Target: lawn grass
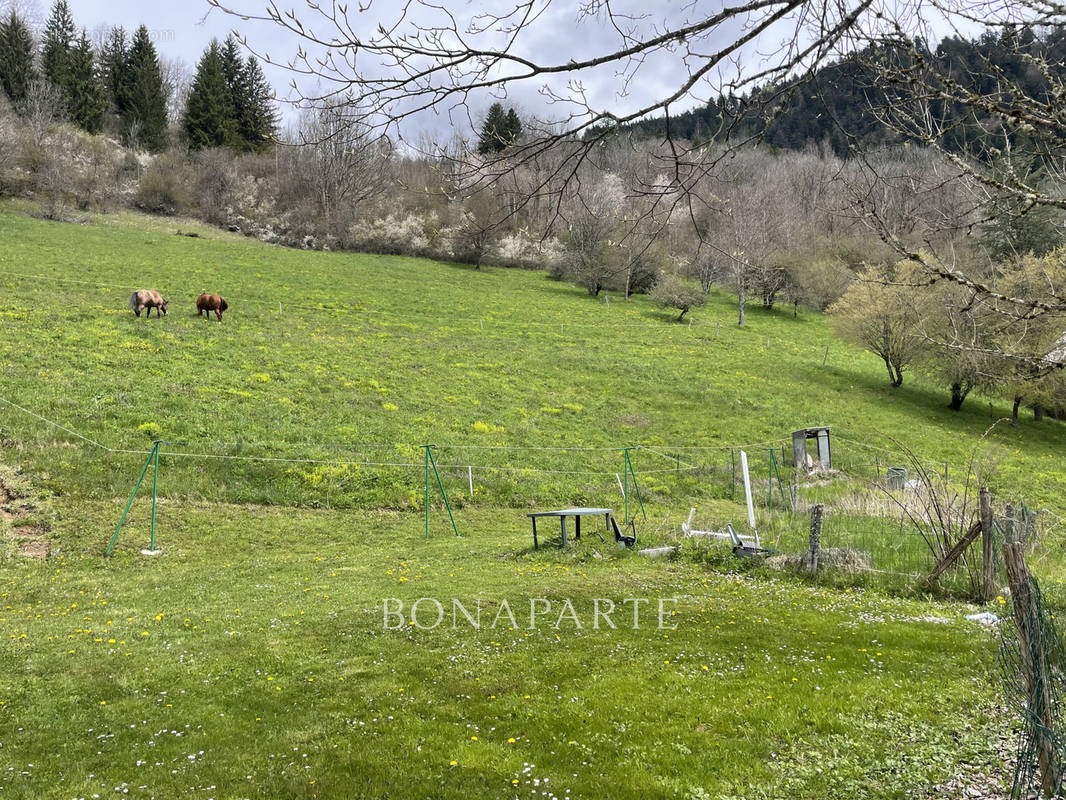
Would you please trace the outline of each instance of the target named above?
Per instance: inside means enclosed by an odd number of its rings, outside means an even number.
[[[1004,732],[989,664],[994,644],[985,630],[961,618],[967,607],[804,585],[793,580],[722,574],[690,560],[644,560],[590,540],[565,552],[551,546],[532,553],[525,517],[513,511],[469,509],[460,513],[461,539],[438,528],[425,540],[418,515],[390,512],[299,510],[168,503],[161,510],[163,556],[144,558],[146,504],[107,562],[95,530],[121,510],[117,501],[63,501],[52,518],[52,536],[62,549],[50,560],[4,563],[1,601],[0,784],[10,797],[111,795],[121,786],[132,796],[299,797],[894,797],[954,774],[960,761],[991,771],[1001,766],[989,744]],[[476,631],[461,617],[454,628],[383,630],[383,598],[411,603],[419,597],[457,598],[472,610],[481,598],[483,627]],[[529,599],[572,602],[583,628],[551,613],[529,630]],[[616,629],[589,627],[593,598],[611,598],[625,610]],[[627,596],[649,598],[637,630],[624,624]],[[664,622],[677,630],[658,629],[656,598],[677,598]],[[489,627],[504,598],[516,613],[517,631],[505,616]]]

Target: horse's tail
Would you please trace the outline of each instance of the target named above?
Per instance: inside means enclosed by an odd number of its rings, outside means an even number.
[[[136,308],[138,301],[138,292],[134,291],[131,295],[128,306],[131,308]]]
[[[225,298],[220,297],[220,310],[225,311],[228,309],[228,304]]]

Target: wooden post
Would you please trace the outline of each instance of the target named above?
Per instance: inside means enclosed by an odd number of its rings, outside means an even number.
[[[936,565],[928,577],[926,582],[931,585],[936,582],[941,574],[954,564],[972,543],[981,531],[981,525],[978,521],[970,529],[951,549]]]
[[[993,516],[989,488],[981,487],[979,491],[979,497],[980,517],[982,533],[982,553],[983,575],[981,600],[987,604],[995,595],[995,571],[993,541]]]
[[[1003,546],[1004,561],[1012,598],[1012,611],[1017,630],[1023,686],[1026,694],[1026,705],[1028,713],[1036,718],[1037,724],[1032,726],[1042,791],[1047,797],[1058,788],[1062,777],[1061,767],[1054,744],[1054,726],[1049,689],[1049,676],[1041,617],[1031,590],[1031,581],[1024,554],[1024,542],[1007,540]]]
[[[813,575],[817,570],[823,520],[824,506],[819,503],[811,507],[811,521],[809,535],[809,570]]]

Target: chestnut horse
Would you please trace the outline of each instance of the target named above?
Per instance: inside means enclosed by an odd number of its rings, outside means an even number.
[[[134,310],[136,315],[139,317],[143,309],[147,308],[147,312],[146,317],[150,317],[150,313],[153,307],[157,310],[157,318],[162,312],[163,316],[167,314],[167,301],[162,297],[161,293],[155,290],[139,290],[132,293],[129,302],[129,307]]]
[[[219,322],[222,320],[222,312],[228,309],[228,303],[222,295],[202,293],[197,299],[198,316],[202,316],[206,312],[208,318],[210,317],[210,313],[214,311]]]

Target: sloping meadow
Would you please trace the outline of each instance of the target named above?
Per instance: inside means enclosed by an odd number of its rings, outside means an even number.
[[[670,503],[732,495],[737,445],[747,445],[755,476],[766,480],[769,447],[779,448],[795,428],[826,423],[858,444],[836,443],[833,455],[841,465],[874,460],[862,445],[894,438],[962,475],[983,432],[1007,407],[974,397],[960,414],[948,411],[943,392],[913,376],[901,390],[889,389],[879,361],[833,340],[821,314],[753,311],[738,331],[730,297],[717,295],[685,326],[643,298],[598,300],[536,272],[473,268],[406,258],[294,251],[257,243],[189,223],[122,216],[76,225],[39,221],[10,210],[0,216],[0,396],[32,414],[5,405],[0,435],[41,484],[58,493],[101,498],[128,493],[155,439],[164,440],[159,491],[173,498],[331,507],[412,508],[421,504],[425,443],[435,443],[443,481],[457,503],[526,506],[603,502],[616,495],[624,445],[648,445],[632,457],[646,496]],[[984,445],[1004,492],[1021,492],[1029,504],[1061,510],[1066,478],[1057,463],[1065,437],[1061,423],[999,425]],[[126,305],[132,290],[158,288],[170,302],[169,317],[136,318]],[[230,305],[221,324],[195,315],[195,297],[202,291],[224,294]]]

